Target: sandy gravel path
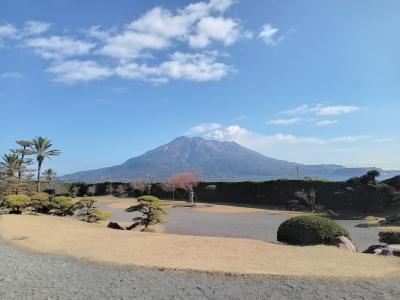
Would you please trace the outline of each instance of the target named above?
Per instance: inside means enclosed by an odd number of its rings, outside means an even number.
[[[0,299],[108,299],[235,299],[386,299],[400,299],[400,278],[381,280],[357,281],[353,282],[282,277],[236,276],[212,275],[201,273],[176,272],[112,266],[97,264],[90,264],[59,255],[36,254],[16,249],[4,241],[0,241]]]

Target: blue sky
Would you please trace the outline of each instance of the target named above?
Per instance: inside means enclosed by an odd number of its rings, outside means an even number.
[[[269,156],[304,163],[336,163],[348,166],[376,166],[388,169],[400,169],[399,149],[400,73],[399,1],[352,0],[324,1],[317,0],[265,1],[200,0],[196,1],[143,1],[1,0],[0,5],[0,154],[8,151],[16,140],[42,135],[50,137],[63,155],[46,163],[61,174],[120,163],[181,135],[196,135],[223,140],[231,140]]]

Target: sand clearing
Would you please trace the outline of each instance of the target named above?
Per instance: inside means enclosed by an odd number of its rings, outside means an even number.
[[[215,213],[237,214],[244,213],[257,213],[269,211],[271,214],[284,215],[300,215],[305,213],[303,212],[297,212],[277,210],[271,210],[266,208],[243,204],[243,206],[239,206],[227,204],[220,203],[214,204],[209,203],[195,202],[194,206],[190,206],[190,203],[184,201],[174,200],[160,200],[166,208],[173,207],[181,207],[187,209],[192,209],[196,211],[202,212]],[[137,203],[136,198],[130,197],[119,198],[112,196],[95,196],[94,199],[98,200],[98,202],[111,208],[116,208],[125,209]]]
[[[333,247],[322,246],[304,247],[288,246],[253,240],[226,238],[183,236],[158,233],[147,233],[111,230],[106,228],[101,224],[90,224],[70,219],[48,216],[29,216],[3,215],[0,219],[0,232],[2,239],[9,240],[16,245],[36,251],[64,254],[95,261],[125,265],[219,272],[250,274],[337,277],[349,276],[354,277],[382,277],[400,272],[400,262],[398,258],[349,253]]]

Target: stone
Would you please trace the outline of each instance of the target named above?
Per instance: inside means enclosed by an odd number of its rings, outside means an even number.
[[[388,245],[385,247],[381,249],[378,249],[381,251],[376,251],[375,253],[380,255],[389,256],[395,256],[400,257],[400,244],[394,244],[392,245]]]
[[[357,250],[353,243],[346,237],[344,236],[341,236],[337,237],[331,238],[330,243],[335,246],[343,250],[345,250],[351,252],[357,252]]]
[[[108,228],[113,229],[120,230],[124,230],[124,228],[117,223],[115,222],[109,222],[107,226]]]
[[[367,248],[367,249],[363,251],[363,253],[372,254],[376,254],[375,250],[384,248],[387,246],[385,245],[371,245],[371,246]]]
[[[141,226],[141,222],[137,222],[135,223],[134,223],[131,225],[127,227],[126,226],[126,230],[131,230],[139,226],[140,224]]]
[[[385,219],[378,222],[382,225],[400,225],[400,215],[391,215],[393,216],[389,216],[385,217]]]

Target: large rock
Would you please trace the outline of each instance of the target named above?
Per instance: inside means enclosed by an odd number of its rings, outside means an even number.
[[[372,254],[376,254],[376,250],[385,248],[387,246],[385,245],[371,245],[371,246],[367,248],[367,249],[363,251],[363,253]]]
[[[107,226],[109,228],[119,230],[124,230],[124,228],[117,223],[115,222],[109,222]]]
[[[387,245],[386,247],[374,250],[375,254],[387,256],[395,256],[400,257],[400,244],[395,244],[391,245]]]
[[[400,225],[400,215],[391,215],[393,216],[388,216],[383,220],[382,220],[378,222],[382,225]]]
[[[338,236],[340,237],[335,237],[331,238],[330,243],[335,246],[336,246],[341,249],[344,250],[351,252],[357,252],[357,250],[353,243],[346,237],[344,236]]]

